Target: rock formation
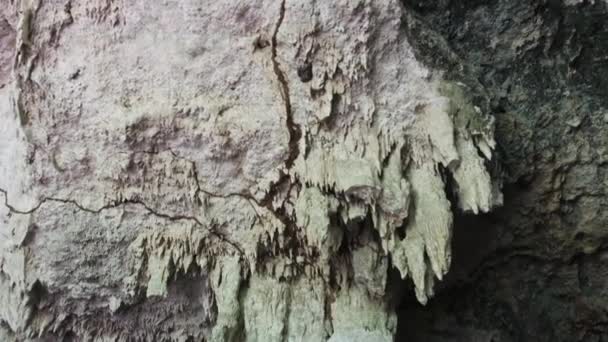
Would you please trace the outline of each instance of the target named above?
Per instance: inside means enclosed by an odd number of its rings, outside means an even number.
[[[416,44],[417,58],[430,67],[444,70],[446,79],[480,85],[496,123],[495,137],[504,181],[504,205],[491,213],[479,216],[461,215],[455,218],[453,247],[454,261],[449,275],[437,290],[438,295],[424,308],[409,301],[399,308],[399,339],[410,341],[608,341],[608,297],[605,289],[608,273],[605,260],[608,234],[608,29],[608,2],[575,0],[551,1],[413,1],[405,0],[410,43]]]
[[[601,260],[601,225],[605,225],[607,140],[605,107],[608,48],[590,44],[608,36],[602,20],[608,16],[605,1],[499,1],[467,3],[462,1],[362,1],[30,0],[7,0],[0,13],[0,280],[0,341],[377,341],[442,339],[434,325],[446,326],[464,341],[519,340],[538,327],[508,329],[484,322],[519,281],[553,278],[558,258],[569,264],[586,253]],[[454,285],[461,280],[487,294],[481,298]],[[457,313],[471,316],[468,323],[451,322]],[[462,260],[451,272],[452,248]],[[462,301],[456,311],[447,309],[455,299]],[[528,272],[517,270],[530,257]],[[502,289],[504,276],[514,280]]]

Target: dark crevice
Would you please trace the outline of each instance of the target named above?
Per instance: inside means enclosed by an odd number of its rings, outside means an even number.
[[[451,326],[454,313],[450,313],[452,305],[464,305],[459,302],[467,300],[468,293],[477,281],[470,276],[482,267],[489,257],[497,240],[499,231],[492,228],[493,214],[463,214],[456,211],[454,217],[454,228],[452,246],[452,264],[448,273],[442,281],[436,284],[435,289],[436,294],[425,307],[416,300],[413,291],[408,291],[412,286],[411,281],[401,279],[398,274],[391,276],[389,285],[393,289],[391,293],[397,310],[399,324],[395,341],[468,341],[470,335]],[[435,325],[441,320],[445,320],[448,326],[439,328]]]
[[[279,10],[279,16],[274,29],[271,40],[271,56],[272,68],[278,82],[280,95],[284,105],[286,126],[289,133],[288,154],[284,162],[284,170],[281,170],[277,181],[271,184],[264,198],[259,201],[252,199],[256,204],[267,209],[283,224],[284,229],[281,233],[285,240],[283,248],[278,246],[278,231],[274,231],[274,235],[270,240],[274,242],[274,246],[264,246],[257,244],[258,251],[262,252],[261,257],[257,261],[257,266],[263,266],[267,259],[280,255],[289,256],[295,258],[299,256],[304,257],[304,262],[298,262],[294,264],[297,274],[302,274],[304,265],[311,264],[311,259],[316,259],[318,253],[314,250],[307,252],[310,248],[307,243],[306,237],[297,225],[293,216],[286,207],[286,202],[294,189],[298,191],[301,186],[297,180],[292,178],[290,171],[299,155],[299,141],[302,135],[301,129],[294,121],[288,80],[278,60],[278,34],[285,17],[286,5],[286,0],[282,0]],[[275,206],[275,202],[280,194],[285,197],[280,204]],[[307,70],[298,70],[299,77],[307,77]]]
[[[271,41],[271,58],[274,72],[280,87],[280,93],[284,103],[286,119],[286,123],[289,134],[289,153],[287,158],[285,161],[285,166],[288,171],[291,168],[299,153],[299,141],[301,137],[301,129],[294,121],[290,98],[289,85],[286,77],[284,73],[281,69],[280,64],[277,59],[277,49],[278,47],[277,36],[284,19],[286,7],[286,0],[282,0],[280,7],[279,15]]]

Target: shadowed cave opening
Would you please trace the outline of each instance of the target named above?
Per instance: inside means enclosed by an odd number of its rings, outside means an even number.
[[[466,322],[460,322],[458,307],[464,307],[474,288],[475,278],[481,275],[485,263],[484,259],[493,253],[492,248],[498,239],[499,230],[495,227],[496,214],[465,214],[459,213],[454,215],[454,222],[452,246],[452,263],[449,271],[443,281],[439,281],[435,286],[435,296],[424,306],[417,301],[411,290],[406,290],[396,297],[400,299],[397,307],[398,327],[395,341],[471,341],[471,332],[466,330]],[[397,284],[392,286],[406,289],[410,287],[409,280],[401,280],[398,275],[391,277],[391,281]],[[493,339],[481,339],[486,342]]]
[[[593,157],[586,157],[582,146],[587,144],[593,149],[603,146],[605,115],[608,105],[606,93],[608,76],[608,2],[583,0],[471,0],[402,0],[407,12],[404,19],[404,27],[418,58],[433,68],[445,71],[445,77],[463,82],[478,93],[477,104],[496,118],[496,137],[506,184],[504,206],[491,213],[476,216],[455,214],[452,247],[452,265],[444,281],[436,283],[435,296],[424,306],[417,303],[411,292],[405,291],[397,302],[399,323],[396,341],[608,341],[608,328],[605,305],[608,299],[606,284],[608,242],[605,238],[605,199],[599,195],[587,197],[586,193],[601,193],[603,166],[570,178],[569,182],[552,182],[584,167],[579,165],[581,157],[594,164]],[[391,278],[393,287],[408,287],[407,283]],[[572,129],[565,126],[576,117],[583,118]],[[578,151],[572,160],[570,151]]]

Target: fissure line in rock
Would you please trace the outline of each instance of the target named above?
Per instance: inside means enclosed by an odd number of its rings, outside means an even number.
[[[279,85],[279,90],[285,106],[286,124],[289,134],[289,154],[285,161],[285,166],[288,171],[292,166],[299,153],[299,148],[298,144],[301,135],[301,131],[297,124],[294,122],[290,98],[288,81],[284,73],[280,68],[280,64],[277,59],[277,36],[281,25],[284,19],[286,6],[286,0],[282,0],[279,12],[279,17],[274,30],[271,41],[271,57],[274,74],[276,75]]]
[[[0,188],[0,192],[5,196],[4,205],[12,213],[26,215],[31,214],[38,210],[45,202],[55,202],[73,205],[82,211],[94,214],[98,214],[106,210],[111,209],[130,204],[142,206],[146,211],[155,216],[163,218],[172,221],[187,220],[192,221],[202,228],[208,229],[209,233],[217,237],[221,240],[235,248],[241,255],[244,255],[244,251],[241,246],[235,242],[230,240],[222,233],[205,225],[197,218],[193,216],[181,215],[172,215],[156,211],[143,202],[135,200],[124,200],[111,204],[105,205],[97,209],[93,209],[85,207],[76,201],[71,199],[66,199],[50,197],[44,197],[32,208],[25,210],[19,210],[10,204],[8,198],[9,198],[8,193],[5,189]]]

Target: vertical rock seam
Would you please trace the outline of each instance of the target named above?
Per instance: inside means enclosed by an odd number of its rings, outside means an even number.
[[[273,70],[279,83],[281,98],[284,100],[286,125],[289,133],[289,151],[287,159],[285,161],[286,173],[292,167],[295,160],[298,156],[299,152],[299,140],[301,136],[301,132],[300,129],[294,121],[291,106],[289,87],[286,77],[280,67],[280,64],[277,60],[277,36],[284,19],[285,13],[286,0],[282,0],[280,5],[279,16],[273,34],[272,33],[271,46],[272,52],[271,57]]]

